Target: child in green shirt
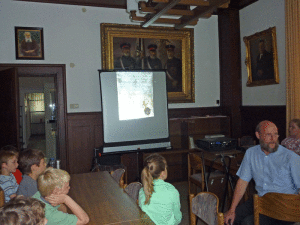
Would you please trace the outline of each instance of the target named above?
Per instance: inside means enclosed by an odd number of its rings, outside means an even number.
[[[179,193],[173,185],[164,181],[167,177],[167,163],[164,157],[158,154],[152,154],[145,159],[144,164],[144,168],[141,175],[143,186],[140,190],[139,195],[139,205],[144,212],[148,215],[155,224],[164,225],[176,225],[180,223],[182,218],[182,214],[180,210],[180,200]]]

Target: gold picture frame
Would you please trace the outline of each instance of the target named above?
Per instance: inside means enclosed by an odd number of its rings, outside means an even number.
[[[153,68],[156,69],[166,69],[167,77],[168,103],[191,103],[195,102],[194,83],[194,30],[189,28],[177,30],[167,27],[154,27],[142,28],[137,25],[128,25],[103,23],[100,26],[101,30],[102,70],[120,69],[126,69],[121,60],[121,67],[118,59],[122,58],[124,43],[126,43],[130,50],[130,57],[135,59],[137,69],[143,68],[149,66],[147,69],[152,69],[150,65],[145,62],[145,58],[150,57],[149,55],[152,45],[152,52],[154,45],[157,56],[161,62],[159,68]],[[177,77],[179,77],[177,82],[171,82],[172,76],[170,76],[170,81],[168,86],[168,71],[172,72],[177,71]],[[174,59],[178,61],[168,61],[170,58],[170,48],[173,52]],[[174,69],[176,65],[178,70]],[[137,63],[138,60],[140,64]]]
[[[243,38],[246,46],[246,63],[248,74],[248,78],[246,86],[250,87],[275,84],[279,84],[278,59],[277,52],[276,31],[276,27],[272,27],[268,29]]]

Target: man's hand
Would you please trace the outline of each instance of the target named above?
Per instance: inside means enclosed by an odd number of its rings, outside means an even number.
[[[226,225],[233,225],[233,223],[235,219],[235,211],[230,209],[230,210],[225,213],[224,216],[224,221]]]
[[[55,206],[65,203],[65,202],[67,195],[63,194],[52,194],[49,196],[44,198],[53,206]]]

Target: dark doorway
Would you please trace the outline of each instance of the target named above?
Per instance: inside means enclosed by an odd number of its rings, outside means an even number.
[[[1,146],[8,144],[12,144],[16,146],[20,149],[24,145],[23,134],[24,125],[20,122],[24,120],[19,118],[25,115],[20,114],[20,96],[19,87],[20,83],[19,78],[21,78],[21,83],[24,77],[35,79],[47,78],[52,77],[55,86],[50,88],[48,95],[53,99],[54,97],[55,109],[55,115],[53,114],[48,118],[39,121],[40,124],[45,123],[45,126],[49,125],[49,129],[56,138],[55,149],[55,158],[61,159],[61,169],[67,169],[66,144],[66,104],[65,65],[26,64],[0,64],[0,84],[6,83],[7,84],[5,88],[1,89],[1,94],[6,100],[4,107],[1,107],[0,112],[1,117],[0,121],[1,127],[10,126],[5,130],[1,131],[0,142]],[[54,89],[55,93],[52,93]],[[53,106],[52,102],[50,106]],[[48,102],[49,107],[50,102]],[[50,115],[51,111],[49,111]]]

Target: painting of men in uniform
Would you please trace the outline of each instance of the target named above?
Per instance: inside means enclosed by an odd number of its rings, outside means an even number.
[[[157,45],[155,44],[150,44],[149,46],[148,44],[149,55],[150,56],[146,57],[144,61],[145,69],[155,70],[159,70],[162,69],[162,65],[161,61],[157,56]]]
[[[122,56],[116,58],[114,62],[114,67],[115,69],[130,70],[137,69],[137,66],[136,61],[131,55],[131,44],[126,42],[120,44],[120,48],[122,52]]]
[[[171,44],[167,45],[166,46],[167,52],[167,56],[168,58],[165,64],[166,73],[167,77],[167,90],[169,90],[171,92],[175,92],[182,91],[182,61],[178,58],[175,57],[175,46]]]
[[[114,69],[123,70],[165,70],[166,72],[167,92],[182,92],[182,67],[181,54],[182,56],[181,41],[179,40],[156,39],[148,38],[128,38],[118,37],[113,39],[113,55]]]

